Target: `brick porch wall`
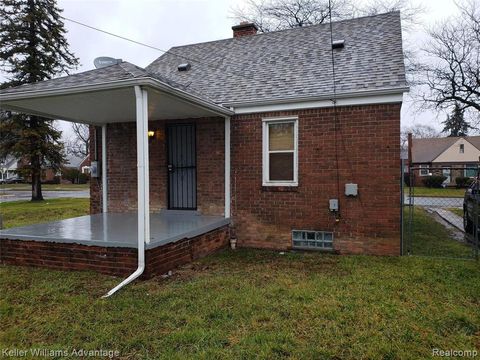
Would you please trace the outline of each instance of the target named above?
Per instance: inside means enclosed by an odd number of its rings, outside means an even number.
[[[84,245],[47,242],[0,239],[0,263],[18,266],[32,266],[43,267],[61,270],[90,270],[109,275],[126,276],[132,273],[137,267],[137,250],[132,248],[88,246]],[[228,245],[229,239],[229,226],[225,226],[191,239],[185,239],[146,251],[146,267],[142,278],[148,278],[165,273],[177,267],[210,254]]]
[[[156,134],[149,144],[150,186],[150,203],[151,211],[157,211],[167,208],[167,159],[165,131],[167,123],[176,123],[187,122],[196,124],[197,154],[197,202],[198,210],[204,214],[215,215],[223,215],[224,209],[224,118],[203,118],[189,120],[167,121],[153,121],[149,123],[149,130],[154,130]],[[135,122],[129,123],[111,124],[107,126],[108,196],[108,212],[114,212],[137,211],[137,185],[136,130]],[[91,213],[97,213],[101,211],[101,178],[91,180]],[[99,162],[101,160],[101,143],[99,140],[98,145]],[[94,151],[94,141],[91,141],[91,150]],[[93,140],[93,131],[91,135]]]
[[[400,104],[381,105],[338,107],[337,127],[338,131],[337,142],[339,165],[340,195],[337,196],[335,150],[335,129],[333,108],[328,108],[233,116],[232,121],[232,174],[233,194],[232,208],[238,246],[280,249],[291,248],[291,229],[334,231],[334,248],[341,253],[357,253],[387,255],[399,255],[400,251],[400,141]],[[299,186],[295,188],[262,188],[262,117],[299,115]],[[339,197],[341,219],[337,225],[328,208],[328,199]],[[344,184],[350,182],[359,184],[359,197],[347,198],[344,194]]]

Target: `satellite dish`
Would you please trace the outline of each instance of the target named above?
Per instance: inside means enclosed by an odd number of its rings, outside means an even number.
[[[122,59],[117,59],[109,57],[98,57],[94,59],[94,66],[97,68],[101,68],[109,66],[118,64],[122,62]]]

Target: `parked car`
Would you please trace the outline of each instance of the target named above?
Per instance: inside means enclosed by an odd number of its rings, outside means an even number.
[[[464,228],[466,233],[473,233],[474,223],[474,213],[480,214],[480,182],[477,177],[467,189],[464,196],[463,211],[464,211],[463,218]]]
[[[15,176],[5,180],[5,183],[8,184],[15,184],[24,183],[25,181],[23,177],[17,176]]]

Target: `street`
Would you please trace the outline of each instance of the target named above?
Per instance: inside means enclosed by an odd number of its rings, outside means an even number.
[[[90,192],[91,191],[87,190],[75,191],[42,191],[44,199],[69,198],[90,198]],[[15,190],[8,190],[6,191],[0,191],[0,202],[7,202],[23,200],[29,200],[31,197],[31,191]]]
[[[417,206],[441,207],[452,208],[463,208],[463,198],[459,197],[458,198],[446,197],[413,197],[413,204]],[[405,195],[405,205],[409,205],[409,196]]]

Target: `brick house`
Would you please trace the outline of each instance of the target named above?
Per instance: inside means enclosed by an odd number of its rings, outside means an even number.
[[[0,97],[5,108],[90,124],[92,169],[98,166],[97,181],[91,181],[91,213],[124,214],[138,211],[138,247],[140,260],[143,246],[151,240],[149,221],[159,214],[198,214],[226,219],[229,225],[229,235],[218,240],[222,243],[229,237],[236,239],[237,246],[284,250],[295,248],[318,249],[346,254],[400,255],[400,115],[403,93],[408,91],[405,79],[399,11],[332,23],[333,45],[329,23],[257,35],[256,25],[243,23],[233,27],[233,38],[172,48],[144,69],[123,61],[79,74],[3,91]]]
[[[424,179],[429,176],[434,175],[440,175],[446,178],[444,186],[456,186],[456,178],[472,178],[476,176],[480,157],[480,136],[467,136],[461,137],[427,138],[423,139],[412,138],[410,146],[411,161],[411,165],[416,185],[422,185]]]

